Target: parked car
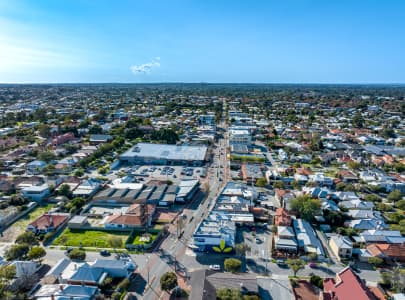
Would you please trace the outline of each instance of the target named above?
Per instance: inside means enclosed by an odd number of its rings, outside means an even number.
[[[100,255],[105,256],[109,256],[112,254],[107,250],[102,250],[101,252],[100,250]]]
[[[262,242],[263,241],[259,238],[257,238],[255,239],[257,244],[261,244]]]
[[[221,269],[220,265],[216,264],[212,265],[210,265],[209,268],[211,270],[220,271]]]
[[[312,261],[309,265],[310,268],[317,268],[318,267],[317,263],[313,262]]]
[[[287,265],[285,261],[280,259],[279,258],[276,262],[279,267],[287,267]]]

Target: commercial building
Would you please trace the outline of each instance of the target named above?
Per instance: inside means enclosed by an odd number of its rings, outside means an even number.
[[[128,164],[143,164],[166,165],[185,165],[198,166],[203,165],[207,154],[207,146],[204,145],[198,146],[172,145],[162,144],[139,143],[120,156],[120,162]]]
[[[231,145],[235,144],[250,145],[251,143],[251,135],[249,131],[250,130],[242,129],[230,129],[229,132],[229,144]]]

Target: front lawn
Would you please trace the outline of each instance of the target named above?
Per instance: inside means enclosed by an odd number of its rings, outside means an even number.
[[[113,232],[90,230],[77,230],[65,229],[61,235],[53,241],[53,245],[69,246],[76,247],[86,247],[109,248],[125,248],[125,241],[127,240],[129,233],[127,232]],[[122,242],[121,247],[111,247],[110,243],[111,237],[117,237],[121,238]]]
[[[137,235],[136,236],[131,244],[136,245],[146,245],[151,243],[156,239],[157,235],[157,233],[148,233],[149,239],[145,238],[141,238],[145,236],[145,234],[141,234],[141,233]]]

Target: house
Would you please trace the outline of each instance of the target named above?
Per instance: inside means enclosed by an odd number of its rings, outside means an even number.
[[[342,207],[348,209],[369,210],[373,210],[374,206],[374,204],[373,203],[369,201],[365,201],[358,199],[353,199],[351,200],[343,201],[339,202],[339,207]]]
[[[284,208],[278,208],[276,211],[274,218],[274,224],[277,226],[290,226],[291,224],[292,218]]]
[[[366,219],[375,218],[380,219],[379,212],[374,212],[373,210],[367,209],[351,209],[345,214],[349,216],[353,219]]]
[[[356,242],[371,243],[384,243],[397,244],[401,244],[405,242],[405,236],[404,238],[400,232],[401,231],[391,230],[367,230],[360,233],[359,237],[355,237]]]
[[[193,286],[189,299],[198,300],[207,300],[216,299],[216,290],[219,288],[239,289],[243,294],[254,295],[258,295],[259,291],[256,275],[248,273],[226,273],[209,270],[199,270],[191,273],[190,285]]]
[[[94,134],[90,135],[89,141],[91,145],[96,145],[111,142],[113,139],[114,138],[110,135],[104,134]]]
[[[288,210],[290,209],[290,201],[295,198],[295,197],[294,193],[288,190],[279,189],[275,189],[275,199],[279,201],[281,207],[282,207]]]
[[[147,226],[151,226],[151,222],[155,211],[155,205],[142,203],[143,204],[137,203],[133,203],[124,214],[114,214],[106,217],[103,221],[105,228],[143,228]]]
[[[241,169],[242,176],[243,180],[249,184],[255,184],[257,180],[257,179],[262,178],[264,177],[263,173],[259,165],[247,164],[242,164]]]
[[[338,172],[337,177],[341,179],[344,183],[353,183],[358,181],[358,177],[352,172],[348,170],[342,170]]]
[[[90,178],[91,179],[83,180],[81,183],[73,192],[73,196],[76,197],[80,197],[87,198],[91,197],[101,188],[101,184],[98,180]]]
[[[374,219],[360,219],[347,221],[344,223],[345,227],[349,227],[358,230],[370,230],[377,229],[375,230],[387,229],[389,226],[382,220],[376,219],[372,218]]]
[[[294,219],[293,222],[295,232],[298,244],[300,250],[306,253],[314,253],[318,255],[318,258],[322,259],[325,255],[324,250],[314,230],[310,224],[306,221],[302,219]]]
[[[129,276],[136,268],[136,264],[131,261],[123,260],[98,259],[93,262],[84,262],[82,263],[73,261],[67,258],[63,258],[45,275],[56,277],[60,283],[67,284],[65,283],[76,285],[76,284],[94,286],[101,284],[106,277],[109,276],[113,278],[124,278]]]
[[[295,234],[293,228],[288,226],[278,226],[277,229],[277,234],[274,238],[275,245],[275,249],[279,251],[283,251],[296,253],[298,247],[297,242],[295,238]]]
[[[34,160],[26,165],[27,174],[32,175],[36,175],[41,174],[47,165],[47,163],[43,161],[39,160]]]
[[[362,280],[355,274],[349,266],[337,273],[335,278],[330,278],[324,279],[324,288],[321,294],[320,299],[331,299],[348,300],[352,299],[361,300],[375,300],[375,297],[368,288]]]
[[[44,185],[34,186],[29,186],[22,189],[22,194],[24,198],[30,199],[30,200],[39,202],[44,200],[50,195],[50,191],[48,185],[46,184],[42,184]]]
[[[69,132],[64,134],[56,137],[52,140],[52,144],[55,148],[56,147],[74,140],[75,138],[73,133]]]
[[[379,257],[383,259],[388,263],[393,262],[401,262],[401,263],[405,262],[405,243],[396,244],[382,243],[374,243],[376,244],[371,244],[367,245],[367,250],[369,254],[373,257]]]
[[[92,286],[79,285],[63,284],[46,284],[40,286],[39,290],[37,290],[33,296],[33,299],[38,300],[60,300],[71,299],[90,300],[94,300],[99,292],[99,288]]]
[[[27,226],[27,230],[32,232],[36,234],[45,234],[49,232],[54,231],[66,224],[70,216],[70,214],[66,213],[45,213]]]
[[[342,258],[346,259],[351,258],[352,255],[353,245],[349,238],[344,236],[338,235],[333,235],[329,240],[329,245],[332,251],[335,255],[337,257],[340,259]]]

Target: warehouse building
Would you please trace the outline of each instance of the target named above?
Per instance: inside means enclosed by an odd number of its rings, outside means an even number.
[[[205,160],[207,153],[207,146],[196,146],[174,145],[161,144],[139,143],[120,156],[120,162],[128,164],[141,164],[164,165],[179,165],[202,166]]]

